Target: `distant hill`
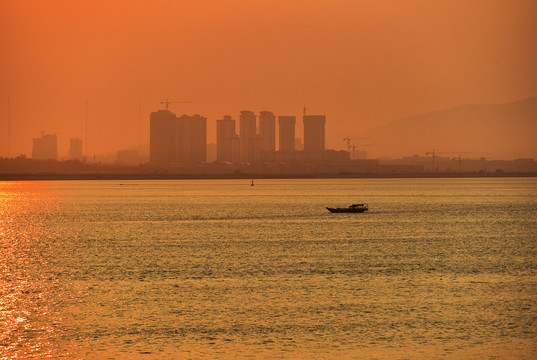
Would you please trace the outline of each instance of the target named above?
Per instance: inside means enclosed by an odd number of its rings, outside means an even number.
[[[365,137],[371,137],[370,142],[375,146],[363,149],[376,157],[386,156],[397,157],[416,154],[423,155],[434,148],[439,152],[467,152],[464,157],[472,158],[485,157],[493,159],[537,158],[537,97],[532,97],[527,99],[507,104],[497,105],[461,105],[447,110],[396,120],[384,126],[372,129],[359,135]]]

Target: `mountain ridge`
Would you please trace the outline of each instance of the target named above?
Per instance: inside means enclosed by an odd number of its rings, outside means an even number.
[[[483,157],[500,159],[537,158],[537,95],[505,104],[462,104],[446,109],[398,119],[384,125],[364,131],[357,136],[371,138],[372,147],[366,149],[371,157],[398,157],[424,154],[433,150],[454,153],[468,153],[470,157],[478,158]]]

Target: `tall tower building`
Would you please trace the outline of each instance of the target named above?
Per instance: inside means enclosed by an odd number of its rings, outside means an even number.
[[[32,158],[40,160],[57,160],[57,136],[54,134],[45,134],[43,132],[41,138],[34,138],[33,141]]]
[[[178,162],[206,162],[207,156],[207,118],[197,114],[192,116],[184,115],[178,118],[175,114],[167,110],[160,110],[150,114],[150,161],[155,164],[165,165]]]
[[[256,115],[251,111],[241,111],[240,118],[240,161],[245,162],[251,162],[255,160],[257,147],[259,141],[256,135]]]
[[[70,159],[79,160],[82,158],[82,140],[79,138],[71,138],[70,140],[70,144],[69,155]]]
[[[196,113],[192,118],[192,137],[193,142],[192,149],[192,156],[191,160],[195,162],[207,162],[207,118],[200,115]]]
[[[325,131],[326,115],[303,115],[304,131],[304,151],[311,152],[319,152],[325,150]]]
[[[295,130],[296,116],[278,116],[279,132],[279,151],[295,151]]]
[[[176,154],[176,162],[206,162],[207,142],[206,132],[207,126],[207,119],[197,114],[192,116],[184,115],[176,119],[176,137],[177,141]]]
[[[261,152],[274,152],[276,148],[275,145],[275,117],[273,113],[268,111],[261,111],[259,118],[259,132],[261,144]]]
[[[217,160],[220,161],[239,162],[239,154],[240,152],[239,147],[240,141],[235,129],[236,125],[236,121],[232,119],[230,115],[225,115],[222,120],[217,120]]]
[[[177,119],[175,114],[167,110],[159,110],[155,112],[150,113],[150,162],[157,164],[168,164],[176,161],[177,135]]]

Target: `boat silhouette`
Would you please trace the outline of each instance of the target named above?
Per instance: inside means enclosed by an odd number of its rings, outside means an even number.
[[[364,212],[368,210],[368,208],[367,204],[354,204],[344,208],[336,208],[326,207],[326,209],[332,213],[359,213]]]

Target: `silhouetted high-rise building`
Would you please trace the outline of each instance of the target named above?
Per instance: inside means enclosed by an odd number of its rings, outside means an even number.
[[[326,115],[303,115],[304,131],[304,151],[309,152],[319,152],[325,150],[325,131]]]
[[[191,161],[198,162],[207,162],[207,118],[202,116],[198,114],[193,115],[191,118],[191,139],[193,140],[192,149],[192,154]]]
[[[240,146],[240,141],[235,129],[236,123],[229,115],[225,115],[223,119],[217,121],[217,160],[220,161],[239,162]]]
[[[160,110],[150,114],[150,161],[155,164],[167,164],[181,162],[206,162],[207,142],[206,136],[207,120],[205,117],[198,115],[189,116],[184,114],[179,118],[173,113],[167,110]]]
[[[262,152],[274,152],[276,148],[275,147],[275,117],[273,113],[268,111],[261,111],[259,118],[259,132],[261,144],[260,144]]]
[[[279,132],[279,151],[295,151],[295,130],[296,116],[278,116]]]
[[[207,126],[207,119],[197,114],[192,116],[183,115],[177,119],[177,143],[176,162],[206,162],[207,142],[206,132]]]
[[[243,162],[250,162],[255,161],[258,156],[256,156],[259,151],[259,139],[256,134],[256,115],[251,111],[241,111],[240,118],[240,160]]]
[[[175,114],[167,110],[159,110],[155,112],[150,113],[150,162],[157,164],[168,164],[176,161],[177,143],[177,119]]]
[[[79,138],[71,138],[70,140],[69,157],[70,159],[79,160],[82,158],[82,140]]]
[[[34,138],[33,143],[32,158],[40,160],[57,160],[57,136],[54,134],[45,134],[43,132],[41,138]]]

